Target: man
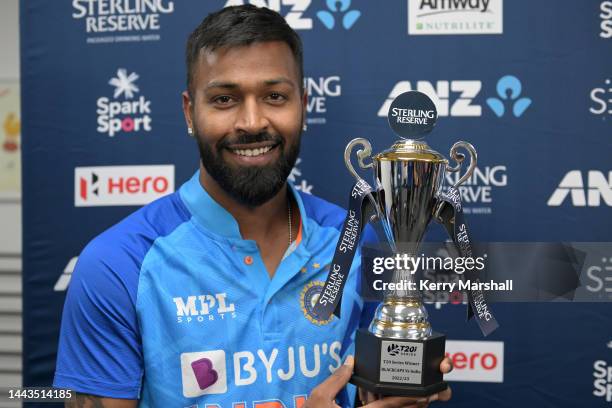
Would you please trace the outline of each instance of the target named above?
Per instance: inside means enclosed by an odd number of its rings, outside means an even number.
[[[353,404],[354,388],[345,386],[351,375],[353,342],[363,306],[358,290],[358,260],[354,263],[342,302],[343,318],[322,319],[313,312],[313,305],[322,288],[344,216],[343,210],[315,197],[300,194],[285,182],[298,156],[306,109],[306,94],[303,89],[302,48],[300,39],[279,14],[267,9],[245,6],[227,8],[208,16],[190,36],[187,46],[187,91],[183,93],[183,105],[188,131],[196,140],[201,154],[200,170],[175,193],[146,206],[93,240],[82,252],[69,289],[63,315],[55,385],[76,390],[80,396],[68,406],[142,407],[312,407]],[[372,407],[426,404],[429,399],[395,398],[374,401]],[[450,371],[450,364],[445,360],[440,369]],[[448,399],[449,392],[432,398]]]

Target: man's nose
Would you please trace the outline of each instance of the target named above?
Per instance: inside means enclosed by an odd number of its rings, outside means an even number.
[[[269,123],[264,111],[256,98],[252,97],[253,98],[246,98],[239,109],[238,116],[235,123],[235,130],[253,134],[259,133],[267,130]]]

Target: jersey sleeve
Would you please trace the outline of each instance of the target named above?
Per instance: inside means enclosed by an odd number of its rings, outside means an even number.
[[[135,306],[140,264],[136,255],[128,246],[109,238],[97,237],[85,248],[79,258],[71,279],[63,311],[54,385],[55,387],[68,388],[78,392],[113,398],[138,399],[140,391],[143,372],[143,354]]]

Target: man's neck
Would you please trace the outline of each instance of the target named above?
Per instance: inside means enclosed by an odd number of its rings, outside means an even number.
[[[200,182],[207,192],[214,200],[231,214],[236,220],[239,226],[240,232],[243,238],[258,241],[278,232],[279,226],[288,230],[288,207],[287,184],[272,198],[265,203],[257,207],[249,207],[237,201],[226,192],[219,185],[201,166],[200,173]]]

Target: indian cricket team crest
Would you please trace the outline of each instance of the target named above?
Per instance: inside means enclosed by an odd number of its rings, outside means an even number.
[[[317,316],[314,311],[314,307],[318,300],[324,286],[324,282],[320,281],[312,281],[305,285],[301,292],[300,299],[300,303],[302,311],[305,317],[314,324],[319,325],[324,325],[329,323],[332,319],[333,315],[326,319]]]

